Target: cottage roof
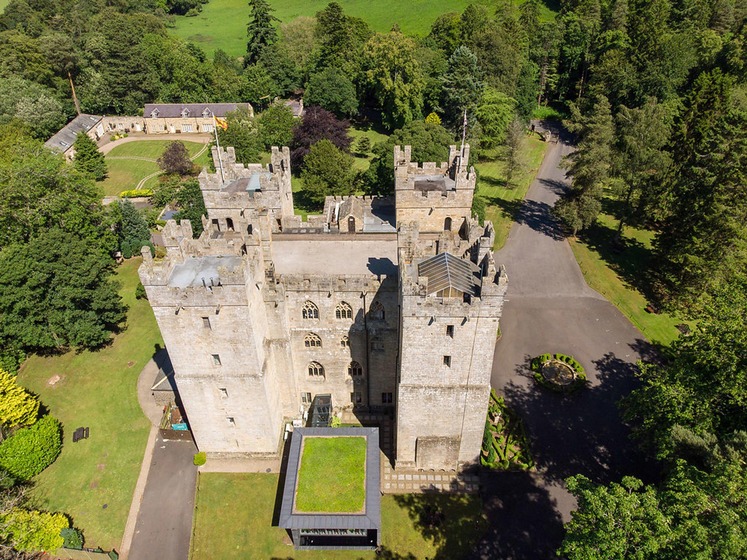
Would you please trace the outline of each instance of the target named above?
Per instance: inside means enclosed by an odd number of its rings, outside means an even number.
[[[64,153],[71,148],[76,139],[78,133],[82,132],[86,133],[99,123],[103,117],[89,114],[81,114],[77,116],[48,140],[45,142],[45,146],[53,150]]]
[[[458,257],[449,253],[442,253],[418,263],[418,277],[426,277],[428,281],[428,292],[432,294],[448,288],[452,288],[464,293],[474,296],[479,295],[481,283],[480,274],[480,269],[470,261]]]
[[[145,104],[143,114],[145,118],[152,117],[155,110],[157,118],[180,118],[186,116],[194,118],[200,118],[204,116],[210,116],[223,117],[228,113],[240,108],[246,109],[252,113],[252,106],[248,103],[193,103],[191,104]]]

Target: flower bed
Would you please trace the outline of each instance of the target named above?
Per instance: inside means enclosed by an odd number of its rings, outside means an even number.
[[[491,395],[483,440],[482,450],[480,458],[481,464],[486,467],[499,470],[529,470],[534,468],[534,462],[529,451],[528,441],[522,420],[506,406],[503,397],[498,397],[492,389]]]
[[[535,372],[533,376],[536,382],[540,385],[556,392],[565,393],[570,393],[586,385],[587,379],[583,368],[577,360],[571,356],[559,354],[543,354],[531,360],[531,369]]]

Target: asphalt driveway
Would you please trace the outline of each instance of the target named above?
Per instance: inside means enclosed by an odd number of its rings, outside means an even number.
[[[570,146],[562,141],[550,146],[536,179],[530,189],[504,248],[496,253],[496,262],[506,266],[509,284],[501,325],[503,335],[496,347],[492,376],[492,385],[524,419],[538,466],[537,473],[505,473],[486,476],[482,487],[492,530],[480,545],[476,558],[497,559],[537,559],[552,558],[563,537],[562,524],[569,519],[576,501],[564,488],[564,478],[581,473],[598,482],[620,479],[623,474],[647,475],[645,461],[628,437],[628,429],[621,423],[616,402],[635,386],[634,371],[636,361],[651,351],[642,334],[611,304],[586,284],[568,243],[561,234],[549,210],[567,184],[565,173],[559,166],[562,157],[570,152]],[[531,358],[545,352],[559,352],[573,355],[586,369],[591,387],[570,396],[555,395],[536,387],[529,374],[528,363]]]

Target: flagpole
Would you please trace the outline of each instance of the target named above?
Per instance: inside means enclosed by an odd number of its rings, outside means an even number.
[[[220,147],[217,130],[218,126],[217,119],[213,113],[214,125],[214,131],[217,150],[219,166],[221,177],[222,183],[225,183],[225,179]]]

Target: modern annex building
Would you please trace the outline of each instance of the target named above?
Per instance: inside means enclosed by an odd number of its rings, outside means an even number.
[[[287,421],[304,418],[316,395],[330,395],[333,410],[389,412],[395,417],[395,467],[453,469],[476,461],[480,449],[489,394],[492,359],[507,282],[505,271],[496,267],[490,250],[495,236],[490,222],[482,226],[470,216],[476,178],[474,168],[468,167],[469,146],[451,147],[447,163],[412,163],[409,146],[395,148],[395,197],[328,197],[323,214],[303,220],[294,213],[288,148],[274,149],[268,166],[236,164],[233,149],[212,151],[218,173],[202,172],[199,179],[208,214],[201,237],[193,240],[191,223],[168,221],[163,233],[168,256],[155,260],[146,249],[140,275],[173,363],[177,387],[198,447],[210,455],[278,454]]]

